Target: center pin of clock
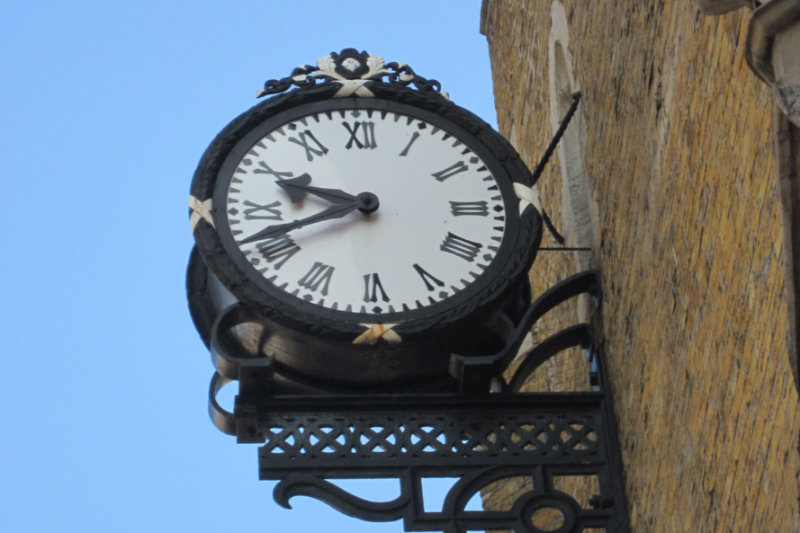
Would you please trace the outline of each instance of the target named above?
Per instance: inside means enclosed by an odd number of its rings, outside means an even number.
[[[380,204],[378,197],[374,194],[370,192],[363,192],[356,195],[361,205],[357,208],[362,212],[366,214],[371,213],[375,211],[379,208]]]

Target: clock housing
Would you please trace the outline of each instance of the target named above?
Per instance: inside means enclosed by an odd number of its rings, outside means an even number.
[[[541,238],[541,218],[530,204],[521,211],[515,187],[530,187],[530,173],[511,146],[486,123],[434,90],[413,90],[402,84],[360,79],[358,87],[344,97],[339,83],[313,85],[271,98],[241,115],[222,130],[203,155],[193,181],[191,195],[207,207],[194,229],[197,249],[195,276],[226,297],[194,307],[195,322],[209,323],[232,301],[253,311],[249,343],[237,341],[239,350],[253,357],[271,355],[297,383],[323,377],[331,383],[409,384],[446,377],[448,354],[486,351],[493,345],[489,316],[501,309],[513,315],[526,295],[527,273]],[[343,216],[281,230],[295,220],[306,221],[335,206],[338,199],[320,193],[318,189],[356,195],[365,191],[376,196],[381,206],[370,214],[354,210]],[[263,231],[274,231],[265,238],[242,242]]]

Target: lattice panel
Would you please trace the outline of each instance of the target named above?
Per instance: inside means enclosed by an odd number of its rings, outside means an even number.
[[[356,420],[312,415],[270,422],[264,428],[265,443],[260,452],[266,467],[279,466],[286,462],[296,467],[300,461],[339,460],[351,458],[379,463],[400,458],[419,464],[446,461],[494,462],[499,454],[515,457],[536,456],[550,462],[590,460],[601,452],[598,436],[599,426],[596,416],[584,414],[519,417],[500,417],[500,421],[471,416],[447,417],[401,417],[373,415]]]

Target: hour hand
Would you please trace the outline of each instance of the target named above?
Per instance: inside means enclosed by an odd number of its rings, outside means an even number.
[[[277,180],[276,182],[289,196],[292,203],[297,203],[303,200],[308,193],[319,197],[336,204],[355,201],[357,197],[353,195],[338,189],[332,189],[309,186],[312,178],[309,174],[305,173],[294,178]]]

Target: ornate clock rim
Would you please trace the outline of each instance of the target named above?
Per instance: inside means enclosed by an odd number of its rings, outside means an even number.
[[[536,209],[525,209],[517,220],[514,189],[519,186],[530,187],[530,173],[510,144],[476,115],[451,103],[438,93],[431,91],[414,91],[402,86],[367,80],[366,85],[371,96],[362,99],[354,95],[336,98],[339,89],[333,83],[302,88],[270,99],[255,106],[235,119],[219,133],[203,155],[193,179],[191,193],[197,204],[192,212],[194,232],[198,250],[207,266],[237,298],[264,317],[295,332],[352,341],[378,327],[389,326],[402,337],[434,334],[443,328],[455,326],[501,299],[526,273],[535,256],[541,236],[541,219]],[[212,205],[216,184],[226,160],[237,144],[264,123],[289,110],[301,111],[320,102],[336,101],[333,106],[356,108],[408,106],[421,118],[436,125],[436,121],[445,122],[460,130],[455,136],[477,151],[501,186],[507,213],[507,228],[501,250],[487,270],[458,296],[422,309],[383,315],[366,314],[327,310],[293,297],[275,298],[240,267],[241,260],[231,256],[215,226],[215,217],[224,215],[224,206]],[[391,316],[419,315],[394,324]],[[373,322],[386,319],[382,325]]]

